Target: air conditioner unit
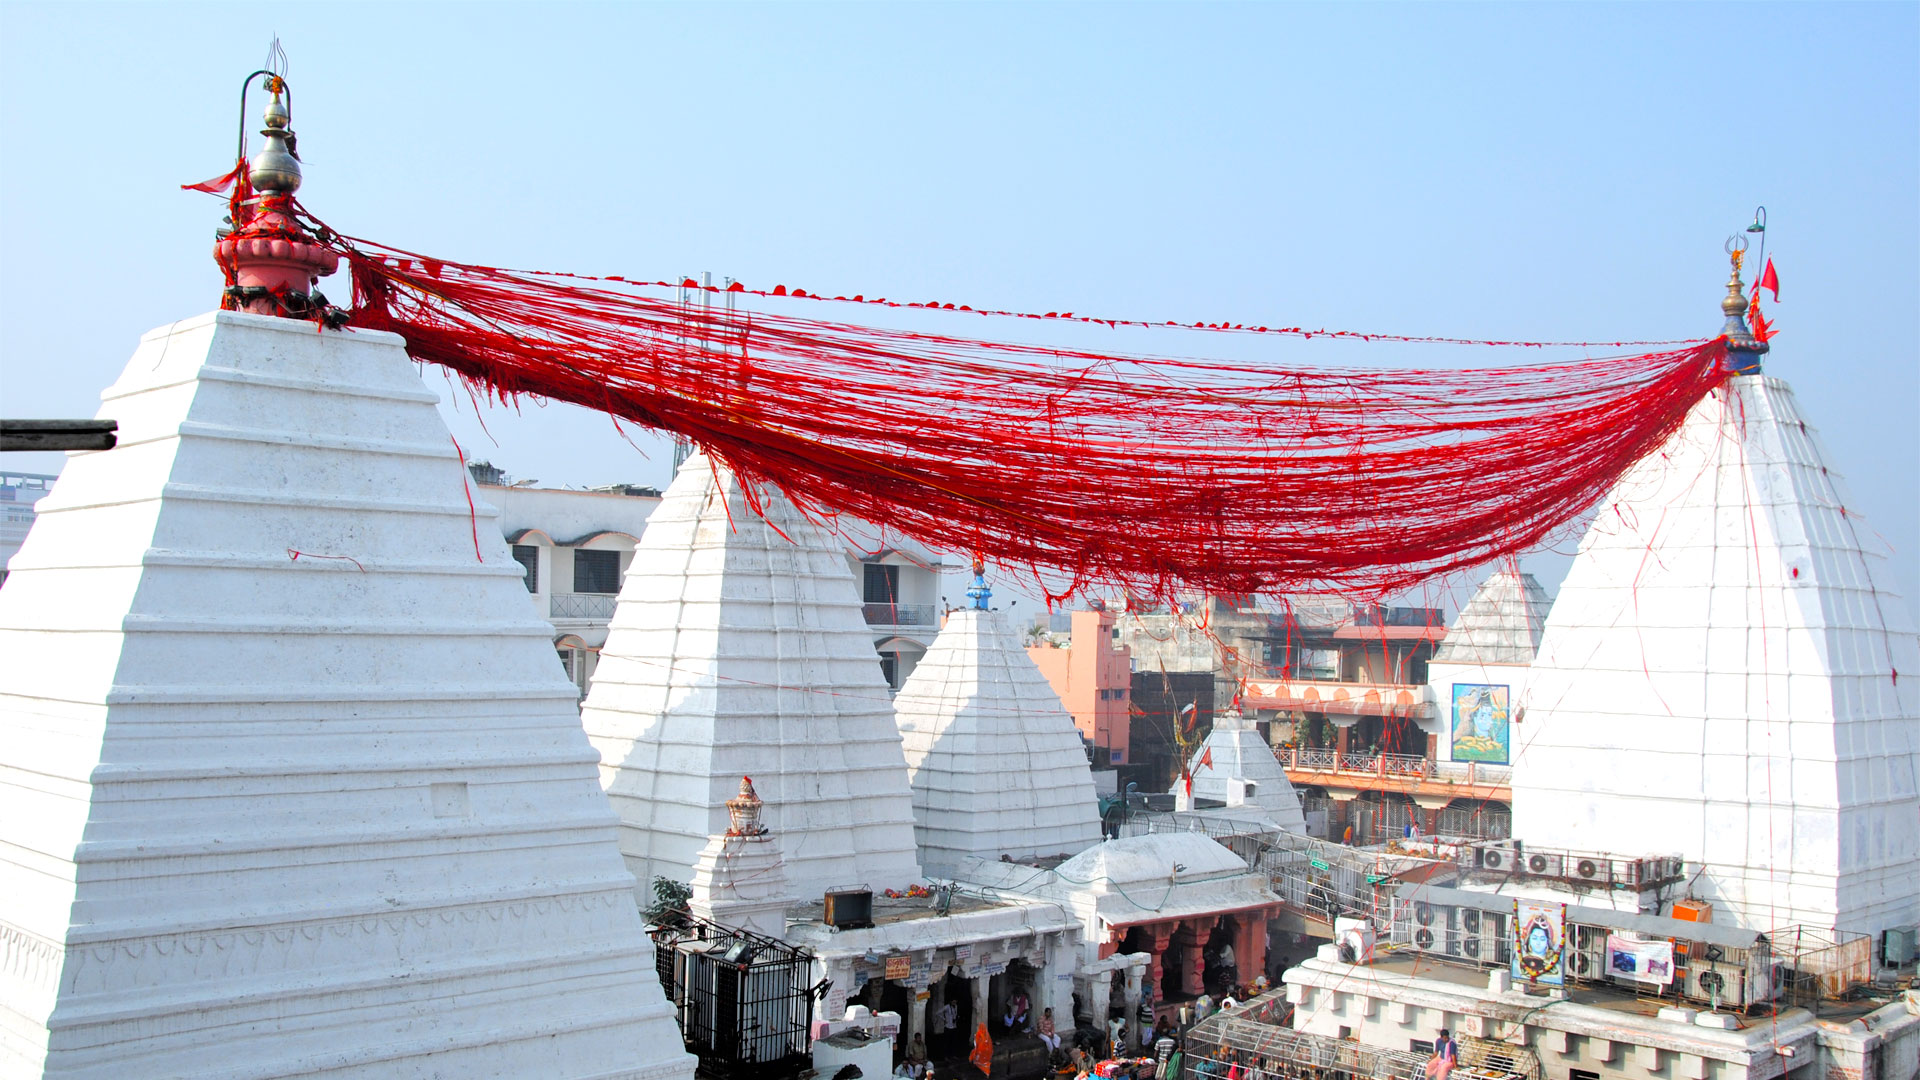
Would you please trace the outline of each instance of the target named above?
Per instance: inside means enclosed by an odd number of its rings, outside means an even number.
[[[1557,878],[1563,877],[1563,857],[1557,854],[1549,854],[1535,851],[1519,857],[1519,862],[1525,872],[1534,876]]]
[[[1607,861],[1596,857],[1583,856],[1571,858],[1568,876],[1583,881],[1604,881],[1609,877]]]
[[[1747,972],[1744,965],[1696,959],[1687,970],[1683,994],[1693,1000],[1728,1008],[1743,1009],[1749,1004]]]
[[[1516,852],[1510,847],[1503,845],[1482,845],[1475,848],[1475,866],[1480,869],[1501,872],[1511,872],[1515,870]]]
[[[1423,901],[1415,901],[1410,912],[1410,943],[1417,950],[1425,953],[1443,950],[1446,934],[1446,916],[1449,910]]]
[[[1567,972],[1577,979],[1595,982],[1605,982],[1608,977],[1606,946],[1609,928],[1574,924],[1570,928],[1571,938],[1566,956]]]
[[[1456,948],[1450,947],[1447,952],[1472,962],[1490,965],[1503,962],[1508,953],[1505,937],[1507,920],[1503,915],[1472,908],[1460,908],[1459,913],[1459,930]]]

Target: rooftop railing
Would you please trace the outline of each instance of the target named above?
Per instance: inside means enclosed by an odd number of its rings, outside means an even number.
[[[921,626],[932,626],[936,624],[935,605],[880,603],[863,603],[864,618],[868,625]]]
[[[617,594],[579,593],[554,593],[550,599],[550,619],[611,619],[617,602]]]

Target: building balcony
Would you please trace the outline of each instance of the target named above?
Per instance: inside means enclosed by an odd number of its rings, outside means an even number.
[[[1336,716],[1370,716],[1425,720],[1434,716],[1434,706],[1427,686],[1298,679],[1252,679],[1247,682],[1242,701],[1245,707],[1252,709],[1318,713]]]
[[[863,612],[866,623],[871,626],[930,627],[937,625],[936,605],[926,604],[869,603],[863,604]]]
[[[1416,796],[1509,801],[1512,767],[1478,763],[1438,762],[1422,756],[1342,751],[1331,748],[1295,747],[1275,750],[1291,783],[1353,790],[1390,791]]]
[[[576,620],[605,621],[611,619],[617,600],[617,595],[610,593],[554,593],[550,599],[550,618],[554,620]]]

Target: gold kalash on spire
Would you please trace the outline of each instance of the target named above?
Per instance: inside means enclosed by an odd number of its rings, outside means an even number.
[[[318,240],[299,218],[302,212],[294,196],[303,181],[295,134],[291,128],[291,90],[285,77],[285,56],[276,38],[267,67],[251,73],[242,84],[239,155],[244,164],[236,167],[230,229],[220,230],[213,255],[227,277],[221,307],[258,314],[320,321],[333,327],[344,324],[344,312],[330,306],[316,288],[320,278],[336,271],[340,256]],[[247,93],[258,79],[272,95],[263,115],[265,145],[249,160],[245,160]]]

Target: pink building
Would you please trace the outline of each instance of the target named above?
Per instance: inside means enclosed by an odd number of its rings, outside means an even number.
[[[1064,649],[1045,645],[1028,647],[1028,653],[1062,701],[1081,733],[1094,744],[1094,767],[1129,764],[1131,653],[1127,647],[1115,644],[1114,616],[1108,611],[1076,611],[1072,613],[1071,644]]]

